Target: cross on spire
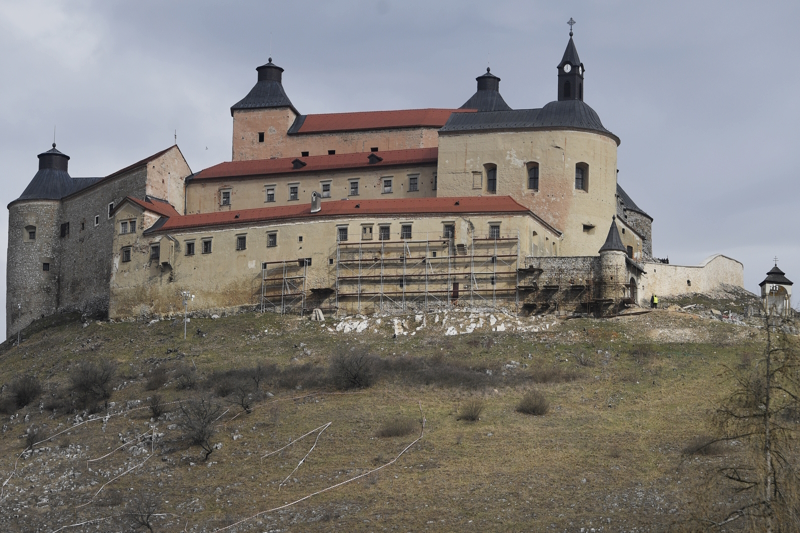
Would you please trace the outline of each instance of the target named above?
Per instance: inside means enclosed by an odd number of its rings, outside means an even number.
[[[576,24],[576,21],[571,17],[567,23],[570,27],[570,32],[569,34],[571,38],[573,35],[573,25]]]
[[[777,263],[778,259],[776,255],[774,258],[775,267],[776,265],[777,267]]]

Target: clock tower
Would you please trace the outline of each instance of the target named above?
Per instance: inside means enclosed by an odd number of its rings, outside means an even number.
[[[571,28],[569,33],[570,37],[568,44],[561,61],[558,66],[558,101],[573,100],[578,100],[583,101],[583,81],[585,69],[579,58],[573,39],[572,25],[576,22],[571,18],[569,22]]]

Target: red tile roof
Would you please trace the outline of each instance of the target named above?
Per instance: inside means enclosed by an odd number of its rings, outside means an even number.
[[[115,212],[125,201],[129,201],[145,209],[165,217],[173,218],[183,216],[177,212],[173,206],[167,202],[156,198],[148,197],[144,200],[128,196],[116,207]]]
[[[475,112],[475,110],[445,109],[412,109],[406,110],[359,112],[323,114],[314,114],[304,116],[302,124],[297,128],[292,128],[289,134],[299,134],[361,130],[395,129],[402,128],[427,127],[440,128],[444,126],[451,114],[455,112]]]
[[[383,200],[350,200],[328,201],[321,203],[321,211],[311,214],[310,203],[285,206],[178,216],[173,216],[162,225],[149,231],[170,231],[204,227],[274,221],[307,220],[323,217],[339,217],[397,215],[409,216],[438,214],[447,215],[463,214],[504,213],[533,214],[528,209],[507,196],[493,196],[491,197],[451,197]]]
[[[328,155],[257,160],[237,161],[221,163],[203,170],[190,178],[194,180],[234,177],[254,176],[287,173],[298,173],[342,169],[395,166],[400,165],[437,164],[438,158],[438,148],[413,149],[378,152],[368,152]],[[297,158],[306,165],[295,169],[293,163]],[[374,163],[369,163],[370,155],[377,156],[383,160]]]

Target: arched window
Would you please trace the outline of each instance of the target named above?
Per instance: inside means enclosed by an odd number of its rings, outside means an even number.
[[[577,163],[575,169],[575,190],[581,190],[588,191],[589,168],[586,163]]]
[[[571,96],[571,86],[570,81],[565,81],[564,86],[564,97],[566,98],[570,98]]]
[[[496,165],[491,165],[486,165],[486,177],[487,175],[486,183],[486,187],[487,192],[493,194],[497,192],[497,169]]]
[[[539,167],[538,163],[528,163],[528,180],[527,187],[529,190],[538,191],[539,187]]]

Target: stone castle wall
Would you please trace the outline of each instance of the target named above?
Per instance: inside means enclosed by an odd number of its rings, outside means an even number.
[[[643,278],[642,297],[644,301],[649,301],[652,295],[663,296],[675,296],[694,293],[704,293],[708,294],[723,289],[725,284],[743,288],[744,284],[742,263],[723,255],[718,254],[710,257],[698,266],[683,266],[649,262],[644,264],[646,274]]]

